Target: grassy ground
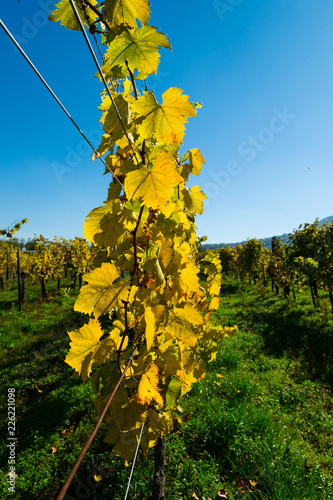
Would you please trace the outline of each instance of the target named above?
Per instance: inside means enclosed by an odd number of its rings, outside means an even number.
[[[216,316],[226,325],[239,324],[240,334],[223,342],[216,361],[210,364],[207,376],[180,403],[180,417],[184,422],[175,433],[168,437],[167,500],[206,498],[292,500],[333,499],[333,398],[332,387],[333,319],[324,300],[320,311],[314,311],[309,294],[298,295],[297,304],[273,295],[268,289],[240,284],[228,279],[222,287],[220,308]],[[66,332],[82,325],[85,317],[73,311],[74,298],[66,288],[57,297],[54,283],[50,282],[52,300],[40,301],[38,287],[30,287],[24,312],[19,315],[15,304],[16,288],[0,293],[1,407],[6,408],[8,387],[14,387],[16,392],[17,433],[16,492],[14,496],[8,494],[6,485],[8,466],[6,415],[1,414],[1,440],[2,450],[0,498],[37,499],[54,499],[96,422],[91,387],[71,377],[71,369],[63,362],[69,344]],[[102,428],[88,453],[69,491],[68,499],[110,499],[119,500],[124,498],[129,471],[104,443]],[[133,477],[129,499],[149,499],[153,472],[153,453],[139,454]]]

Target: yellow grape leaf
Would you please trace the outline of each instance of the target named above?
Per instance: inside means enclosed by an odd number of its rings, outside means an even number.
[[[156,363],[160,369],[164,376],[166,378],[170,376],[174,376],[178,369],[182,369],[181,368],[180,360],[176,351],[173,344],[174,339],[170,339],[169,341],[159,346],[158,352],[158,356],[156,360]],[[164,351],[163,350],[165,344],[171,344],[169,348]]]
[[[156,159],[151,170],[145,166],[138,167],[127,173],[124,186],[127,198],[133,200],[140,198],[146,206],[157,209],[162,209],[167,203],[170,197],[173,187],[181,181],[181,177],[177,171],[174,157],[172,153],[161,153]]]
[[[209,293],[212,295],[219,295],[220,293],[222,279],[221,275],[217,274],[213,277],[213,278],[209,280]]]
[[[131,211],[121,207],[119,200],[110,200],[101,207],[99,207],[91,211],[85,220],[84,227],[84,237],[90,242],[107,248],[108,247],[117,246],[128,238],[131,232],[136,227],[136,220]]]
[[[138,19],[142,25],[146,25],[148,22],[150,17],[149,0],[107,0],[105,7],[107,16],[109,20],[109,25],[112,27],[123,25],[126,26],[137,27],[136,19]]]
[[[200,325],[203,324],[203,320],[202,316],[200,312],[196,307],[189,303],[185,303],[182,307],[178,307],[174,309],[175,314],[184,318],[191,323],[196,325]]]
[[[163,399],[159,392],[161,391],[158,386],[159,380],[158,366],[153,362],[149,365],[148,369],[142,376],[138,387],[137,394],[137,399],[138,403],[143,404],[147,403],[148,405],[153,399],[163,408]]]
[[[198,276],[197,277],[198,269],[197,267],[191,260],[180,272],[174,279],[175,284],[176,283],[179,290],[180,294],[185,296],[190,295],[198,290],[199,287]]]
[[[138,74],[134,76],[140,79],[144,79],[151,74],[156,74],[160,56],[157,48],[171,48],[168,38],[164,35],[156,30],[153,26],[143,26],[138,29],[134,29],[123,28],[122,32],[112,40],[106,53],[105,57],[105,61],[102,68],[105,75],[121,78],[128,76],[128,71],[127,64],[133,74],[138,69]]]
[[[189,151],[189,159],[190,163],[191,173],[197,176],[199,176],[201,171],[202,165],[205,164],[205,160],[203,156],[198,148],[194,148],[190,150]]]
[[[173,420],[171,417],[170,413],[164,411],[163,413],[158,412],[154,409],[150,409],[148,413],[148,448],[153,447],[157,443],[158,439],[168,434],[172,431],[173,427]]]
[[[140,432],[140,428],[129,430],[131,431],[119,432],[113,424],[110,424],[106,435],[104,441],[108,443],[114,444],[113,451],[115,454],[121,457],[126,460],[127,464],[126,465],[130,463],[134,456],[139,438]]]
[[[184,197],[184,201],[185,205],[189,211],[194,214],[202,214],[203,210],[203,200],[207,198],[205,194],[201,191],[199,186],[192,186],[189,191],[186,187],[183,189],[182,193]]]
[[[108,199],[107,201],[113,200],[117,200],[119,197],[122,189],[121,185],[117,182],[114,182],[112,181],[109,186],[108,193]]]
[[[166,412],[161,413],[151,408],[148,412],[147,409],[137,420],[137,426],[130,430],[120,431],[113,422],[109,425],[105,441],[114,444],[113,452],[126,460],[127,464],[132,460],[135,452],[141,431],[142,423],[146,418],[147,420],[144,426],[140,446],[141,448],[146,451],[157,444],[158,439],[170,433],[173,428],[173,420],[170,414]],[[115,413],[116,422],[121,422],[121,418]]]
[[[94,403],[95,408],[99,415],[101,414],[119,377],[119,372],[117,364],[105,363],[102,367],[94,372],[91,377],[91,386],[94,392],[97,396]],[[121,386],[116,393],[110,405],[106,415],[106,420],[109,424],[113,415],[121,409],[124,405],[128,404],[129,399],[127,390],[125,386]]]
[[[84,382],[86,381],[90,374],[93,366],[98,366],[104,363],[112,353],[116,352],[121,342],[120,331],[113,331],[110,337],[106,338],[101,341],[99,340],[103,335],[103,331],[99,322],[95,319],[90,319],[89,323],[78,329],[68,333],[71,340],[70,346],[70,350],[67,355],[65,361],[68,364],[78,372]]]
[[[122,411],[118,413],[118,411],[114,411],[114,420],[120,431],[124,431],[136,429],[140,427],[142,423],[146,418],[147,414],[147,409],[145,405],[140,404],[133,398],[130,400],[128,400],[127,404],[123,406]]]
[[[107,263],[103,263],[101,267],[95,269],[89,273],[87,273],[83,278],[89,283],[82,287],[74,306],[74,310],[89,314],[94,313],[96,319],[97,318],[110,311],[112,307],[118,305],[119,301],[127,299],[129,288],[127,282],[121,280],[114,283],[115,280],[119,278],[119,273],[117,269],[113,264]]]
[[[113,144],[118,140],[125,134],[124,130],[109,96],[106,96],[103,100],[102,104],[99,108],[104,111],[100,121],[103,125],[103,130],[111,136],[108,147]],[[121,94],[113,93],[112,97],[113,97],[123,123],[125,126],[128,125],[130,118],[130,111],[128,102],[124,98]]]
[[[96,150],[98,154],[102,156],[109,150],[111,154],[113,151],[113,149],[111,137],[107,134],[103,134],[100,145]],[[95,161],[98,156],[94,153],[91,158]]]
[[[220,302],[220,298],[215,296],[215,298],[214,296],[210,302],[209,306],[209,310],[217,310],[219,306]]]
[[[79,30],[81,29],[71,5],[69,0],[61,0],[56,6],[56,10],[52,11],[48,18],[51,21],[55,22],[60,21],[60,24],[71,30]],[[98,16],[88,7],[86,7],[86,13],[89,19],[89,23],[87,22],[84,9],[81,6],[81,2],[74,0],[76,7],[82,22],[85,25],[89,28],[91,24],[95,22]],[[94,7],[97,3],[97,0],[89,0]]]
[[[198,338],[197,333],[194,328],[185,318],[181,318],[177,317],[174,313],[170,312],[169,316],[170,320],[169,324],[165,327],[165,331],[171,335],[175,338],[182,342],[182,343],[191,347],[196,347]]]
[[[176,403],[180,396],[181,392],[182,383],[181,382],[178,378],[174,377],[173,377],[169,384],[166,392],[165,399],[166,403],[165,408],[166,411],[172,410],[175,407]]]
[[[182,369],[177,371],[177,376],[180,380],[182,385],[181,389],[180,398],[185,394],[190,391],[193,384],[203,377],[198,378],[194,375],[193,371],[191,371],[187,369]]]
[[[163,93],[163,104],[161,105],[157,102],[153,92],[144,92],[144,96],[140,96],[131,106],[133,112],[137,113],[140,118],[138,128],[138,132],[142,139],[154,139],[158,142],[173,143],[182,143],[184,134],[185,127],[184,123],[187,122],[187,118],[196,116],[196,110],[194,105],[188,101],[188,96],[182,95],[182,90],[174,87]]]
[[[161,245],[160,249],[159,258],[163,271],[165,275],[171,275],[178,271],[178,269],[182,261],[182,255],[177,251],[176,253],[174,250],[174,241],[169,238],[167,239],[161,238]]]
[[[144,317],[146,325],[145,336],[146,341],[147,345],[147,351],[151,351],[150,350],[152,346],[155,335],[155,317],[152,309],[150,306],[146,305],[144,313]]]

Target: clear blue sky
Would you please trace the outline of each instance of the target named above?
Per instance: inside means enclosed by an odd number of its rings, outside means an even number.
[[[331,0],[280,0],[276,2],[264,0],[187,1],[171,0],[167,2],[151,0],[151,24],[170,37],[173,52],[163,50],[157,77],[151,77],[151,83],[158,97],[170,86],[182,88],[192,101],[203,102],[197,117],[188,122],[184,147],[199,147],[207,160],[200,179],[194,178],[193,184],[200,184],[208,197],[203,215],[197,218],[198,235],[207,235],[210,243],[229,242],[290,232],[300,224],[333,215],[333,29],[333,5]],[[28,217],[30,221],[17,235],[26,238],[41,234],[48,238],[82,236],[84,217],[106,199],[109,176],[102,176],[104,166],[92,160],[80,136],[1,29],[0,32],[1,92],[0,229],[17,219]],[[46,11],[52,9],[53,1],[12,0],[4,3],[0,10],[0,17],[17,38],[40,71],[82,129],[98,136],[101,83],[94,77],[95,69],[80,32],[69,31],[57,24],[46,21]],[[63,165],[72,170],[58,174]]]

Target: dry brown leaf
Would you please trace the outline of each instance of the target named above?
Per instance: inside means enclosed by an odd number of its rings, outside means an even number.
[[[227,498],[228,496],[226,488],[218,490],[217,495],[217,499],[222,498]]]

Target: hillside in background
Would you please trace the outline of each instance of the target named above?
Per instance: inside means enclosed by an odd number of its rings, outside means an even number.
[[[234,243],[224,243],[204,244],[201,246],[202,250],[210,249],[210,250],[214,249],[223,248],[227,246],[232,248],[233,247],[239,244],[245,244],[247,240],[242,241]],[[265,238],[259,239],[259,241],[264,242],[264,247],[270,249],[271,249],[271,240],[273,236],[269,237]],[[275,236],[281,239],[281,240],[284,244],[289,242],[289,234],[285,233],[281,235],[273,235]],[[333,222],[333,215],[320,220],[319,223],[321,225],[328,221]]]

